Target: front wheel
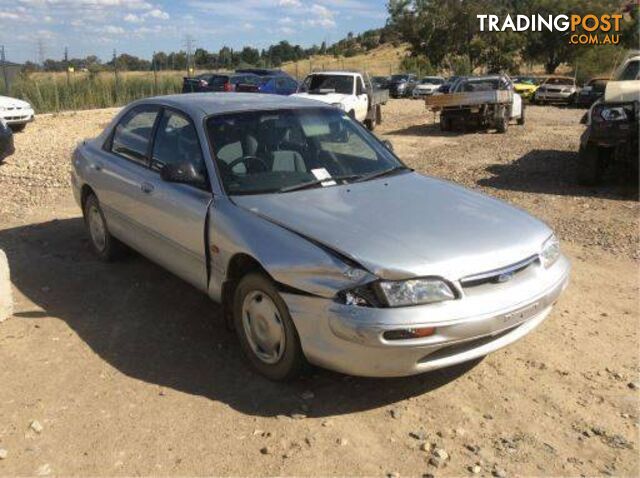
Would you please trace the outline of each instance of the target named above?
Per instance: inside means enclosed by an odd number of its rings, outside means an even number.
[[[510,114],[508,110],[507,109],[503,109],[499,119],[498,119],[496,127],[498,133],[506,133],[507,130],[509,125],[509,120]]]
[[[235,290],[233,312],[234,326],[244,353],[253,368],[268,379],[278,381],[290,380],[298,376],[306,364],[305,359],[297,332],[286,305],[273,281],[261,273],[251,273],[242,278]]]
[[[519,118],[517,120],[517,124],[520,125],[524,125],[525,123],[525,113],[526,109],[524,104],[522,104],[521,110],[521,114]]]

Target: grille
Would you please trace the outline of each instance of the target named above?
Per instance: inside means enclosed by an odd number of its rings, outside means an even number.
[[[473,287],[489,283],[500,283],[505,282],[528,268],[533,264],[539,262],[538,255],[533,255],[523,260],[505,267],[470,276],[463,278],[460,282],[463,288]]]

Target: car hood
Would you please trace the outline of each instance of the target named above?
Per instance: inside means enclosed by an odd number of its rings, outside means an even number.
[[[521,84],[516,84],[515,83],[514,88],[516,91],[532,91],[537,89],[537,86],[535,85]]]
[[[628,102],[640,100],[640,80],[630,80],[626,81],[610,81],[607,85],[605,91],[605,102]]]
[[[543,223],[521,210],[487,196],[459,187],[447,182],[413,173],[404,173],[396,176],[359,183],[279,194],[236,196],[232,198],[237,205],[281,226],[350,258],[378,277],[392,279],[437,275],[452,280],[510,265],[538,253],[543,242],[552,231]]]
[[[341,103],[350,96],[348,95],[338,93],[316,94],[306,93],[298,93],[291,96],[302,98],[310,99],[319,101],[328,104]]]
[[[22,100],[5,96],[0,96],[0,107],[8,108],[9,107],[31,108],[30,104]]]

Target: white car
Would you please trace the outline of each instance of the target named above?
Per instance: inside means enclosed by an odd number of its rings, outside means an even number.
[[[4,96],[0,96],[0,118],[4,120],[14,131],[22,131],[26,126],[26,124],[34,120],[35,115],[33,107],[28,102],[14,98]]]
[[[412,96],[414,99],[421,98],[434,94],[438,89],[445,81],[443,77],[435,76],[427,76],[422,79],[415,87],[412,92]]]

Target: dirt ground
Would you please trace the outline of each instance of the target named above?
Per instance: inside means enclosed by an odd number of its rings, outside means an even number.
[[[583,188],[574,184],[581,110],[530,107],[525,127],[512,126],[506,135],[480,132],[441,133],[420,101],[397,100],[384,107],[385,122],[376,133],[392,141],[399,156],[418,171],[461,183],[517,205],[546,220],[557,232],[573,264],[572,282],[547,321],[525,339],[476,363],[406,379],[378,380],[354,378],[319,370],[292,384],[273,384],[252,373],[244,364],[234,336],[225,329],[217,306],[186,284],[138,255],[113,265],[101,264],[91,255],[78,210],[68,187],[69,155],[78,140],[97,134],[113,115],[114,109],[41,118],[16,137],[17,153],[0,166],[0,246],[9,256],[16,303],[14,316],[0,325],[0,475],[301,475],[435,476],[600,475],[638,476],[639,470],[638,213],[637,192],[614,182],[598,188]],[[434,445],[443,460],[433,460]]]

